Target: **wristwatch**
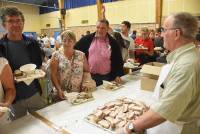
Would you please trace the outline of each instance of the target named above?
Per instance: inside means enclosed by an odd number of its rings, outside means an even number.
[[[127,125],[129,126],[127,127],[129,131],[131,131],[133,133],[137,132],[135,130],[134,124],[131,122]]]

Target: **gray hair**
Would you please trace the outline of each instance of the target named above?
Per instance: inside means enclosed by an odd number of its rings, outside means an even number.
[[[182,31],[182,36],[186,38],[193,39],[194,39],[197,32],[198,27],[198,23],[195,17],[190,14],[190,13],[185,12],[181,12],[179,13],[173,14],[172,17],[174,18],[173,25],[174,28],[180,28]]]
[[[14,7],[5,7],[1,9],[1,19],[3,23],[6,21],[6,16],[20,16],[21,17],[23,22],[24,22],[25,18],[24,20],[24,15],[23,14],[18,8]]]

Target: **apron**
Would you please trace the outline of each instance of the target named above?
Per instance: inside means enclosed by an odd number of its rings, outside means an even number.
[[[184,122],[179,122],[173,123],[169,121],[166,121],[162,123],[161,124],[149,129],[147,129],[147,134],[180,134],[182,130]],[[158,101],[160,96],[160,86],[164,81],[167,77],[173,65],[173,63],[169,64],[166,64],[166,65],[162,67],[162,69],[160,73],[160,75],[155,88],[154,91],[153,96],[156,101]]]

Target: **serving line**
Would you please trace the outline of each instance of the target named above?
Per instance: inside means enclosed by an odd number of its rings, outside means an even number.
[[[95,134],[106,134],[110,134],[110,132],[106,131],[95,126],[90,124],[84,120],[84,118],[99,106],[101,106],[110,101],[114,100],[119,97],[123,96],[134,99],[135,100],[140,100],[144,102],[148,105],[150,105],[152,101],[152,92],[151,92],[140,90],[140,80],[138,76],[131,75],[127,75],[122,78],[125,82],[125,83],[123,87],[119,89],[114,91],[110,91],[103,89],[100,87],[94,92],[93,93],[95,100],[82,104],[74,106],[70,104],[66,101],[65,100],[57,103],[45,108],[38,111],[36,112],[55,124],[60,127],[64,129],[68,132],[72,134]]]
[[[66,101],[66,100],[56,103],[38,111],[32,115],[28,115],[16,120],[13,122],[3,127],[0,127],[0,133],[5,134],[33,134],[37,133],[46,134],[89,134],[103,134],[111,134],[109,132],[90,124],[83,119],[99,106],[101,106],[108,102],[116,99],[117,98],[122,96],[136,100],[140,100],[144,102],[148,105],[150,105],[152,101],[152,92],[140,90],[140,77],[135,75],[127,75],[122,77],[125,82],[122,88],[117,90],[113,91],[106,90],[100,87],[95,91],[93,93],[94,101],[90,101],[79,105],[73,105]]]

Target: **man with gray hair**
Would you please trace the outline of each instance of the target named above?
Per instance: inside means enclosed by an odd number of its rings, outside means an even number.
[[[171,15],[167,17],[164,23],[162,31],[162,35],[164,39],[164,47],[171,52],[168,54],[167,59],[168,64],[164,66],[162,70],[154,92],[154,96],[156,100],[154,104],[152,104],[149,110],[141,116],[135,120],[130,121],[124,128],[117,131],[118,134],[130,134],[136,132],[142,132],[147,128],[147,134],[199,134],[198,121],[200,118],[200,68],[200,55],[193,42],[198,26],[197,20],[189,13],[182,12]]]

